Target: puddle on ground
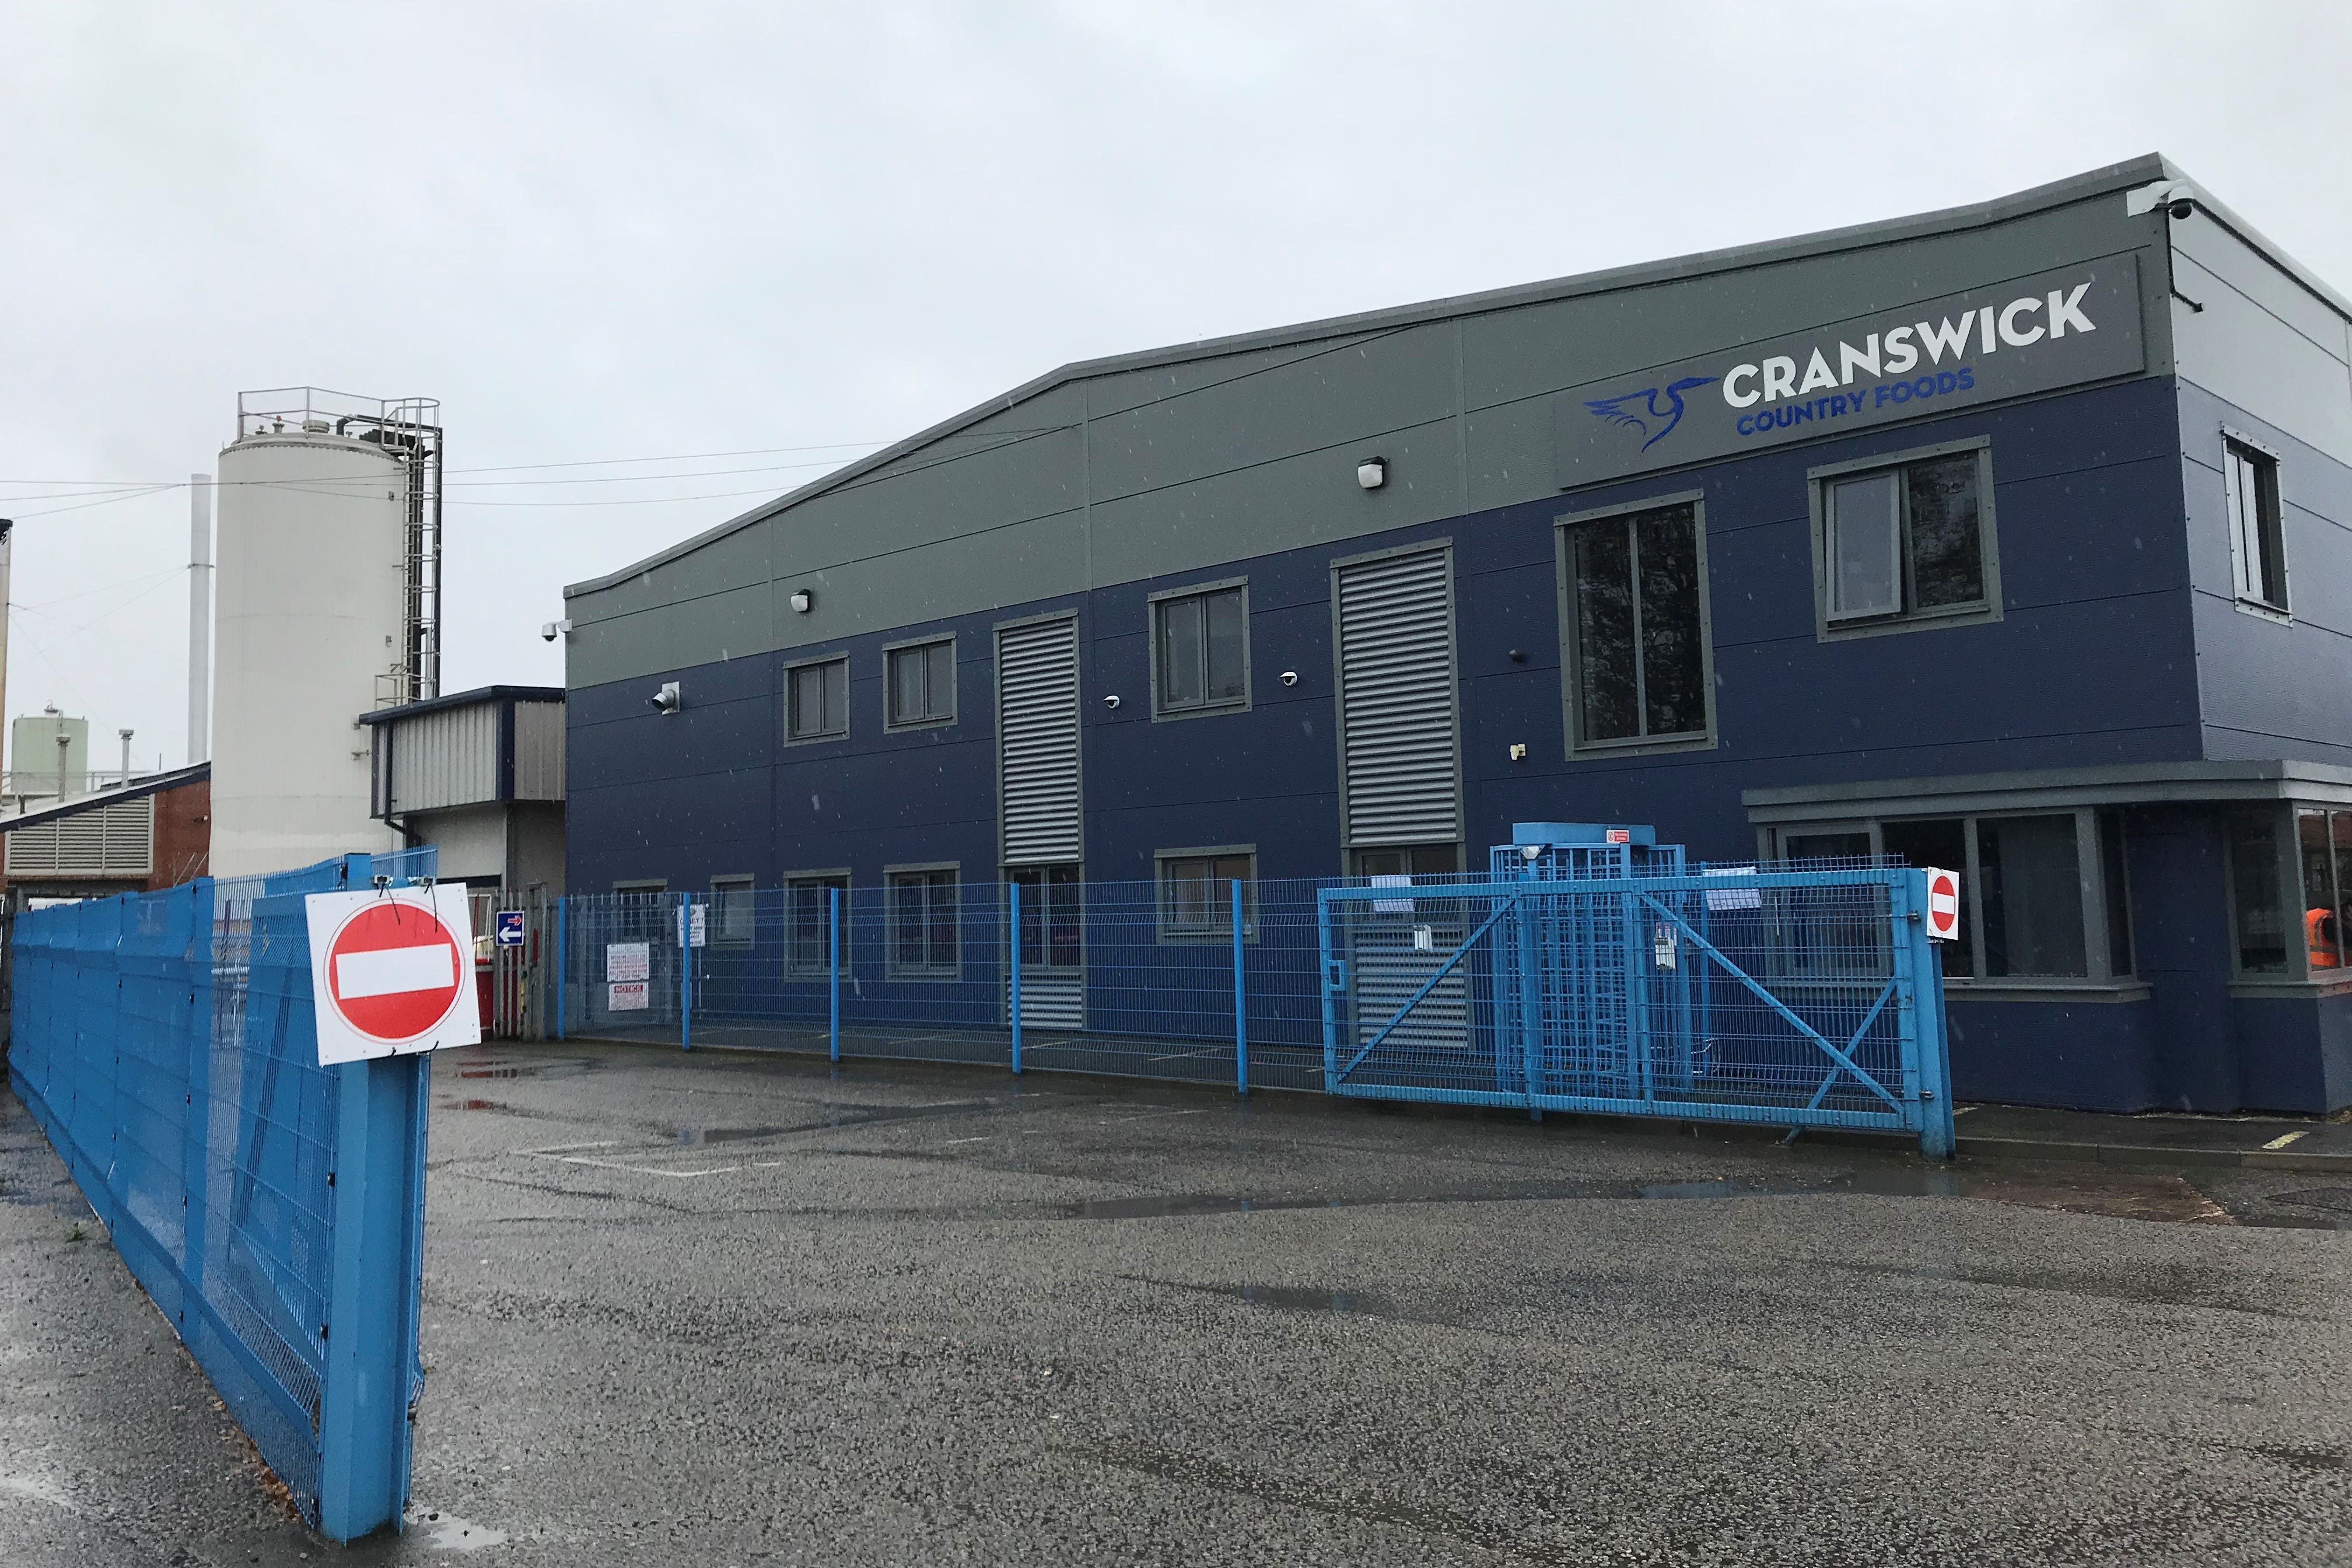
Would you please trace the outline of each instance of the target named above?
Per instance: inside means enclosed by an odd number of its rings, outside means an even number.
[[[437,1510],[411,1515],[408,1522],[411,1531],[419,1537],[426,1550],[451,1552],[467,1552],[508,1544],[509,1533],[468,1521]]]
[[[1381,1305],[1375,1298],[1347,1291],[1329,1291],[1285,1287],[1244,1285],[1233,1291],[1242,1301],[1287,1311],[1346,1314],[1377,1313]]]
[[[991,1101],[971,1101],[903,1107],[860,1105],[821,1105],[811,1119],[797,1123],[741,1126],[672,1126],[666,1131],[677,1145],[697,1146],[755,1140],[806,1131],[866,1127],[904,1121],[992,1111],[999,1108]]]
[[[599,1064],[588,1058],[566,1057],[510,1061],[495,1058],[470,1061],[459,1058],[451,1063],[458,1078],[464,1079],[564,1079],[582,1075],[594,1069]]]

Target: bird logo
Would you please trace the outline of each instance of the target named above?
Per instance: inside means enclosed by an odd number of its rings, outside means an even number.
[[[1587,400],[1587,407],[1598,417],[1633,427],[1647,437],[1641,449],[1645,451],[1673,430],[1686,412],[1683,393],[1714,383],[1716,377],[1688,377],[1675,380],[1663,389],[1668,405],[1660,406],[1660,389],[1654,387],[1603,399]],[[1651,421],[1664,421],[1652,435]]]

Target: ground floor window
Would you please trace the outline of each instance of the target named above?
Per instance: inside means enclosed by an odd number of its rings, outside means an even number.
[[[849,913],[849,876],[846,871],[801,873],[785,879],[787,952],[786,962],[788,972],[803,974],[828,973],[831,967],[831,893],[839,891],[844,942],[846,945]]]
[[[1972,815],[1795,826],[1776,829],[1776,850],[1786,859],[1845,858],[1875,854],[1960,872],[1963,885],[1959,934],[1946,955],[1946,974],[1958,980],[2119,980],[2134,973],[2124,820],[2118,812],[2076,809],[2058,812]]]
[[[709,938],[713,946],[748,946],[753,942],[755,931],[755,909],[754,879],[749,875],[712,877]]]
[[[897,869],[885,873],[888,893],[889,964],[893,975],[910,978],[954,978],[960,965],[959,873],[953,866]]]
[[[1232,884],[1242,882],[1244,932],[1250,935],[1255,929],[1255,866],[1254,850],[1244,847],[1217,849],[1162,851],[1158,855],[1159,928],[1161,940],[1232,939]]]
[[[1006,881],[1021,888],[1020,960],[1024,968],[1078,970],[1083,964],[1082,866],[1072,864],[1016,867],[1005,871]]]

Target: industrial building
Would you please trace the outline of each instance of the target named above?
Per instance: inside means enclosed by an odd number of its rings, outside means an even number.
[[[553,688],[494,686],[373,710],[360,719],[370,737],[371,816],[400,833],[406,847],[435,846],[439,879],[521,894],[563,892],[563,691]]]
[[[1517,821],[1640,821],[1710,860],[1888,854],[1963,871],[1963,931],[1945,952],[1954,1082],[1962,1096],[2078,1107],[2326,1111],[2352,1102],[2352,971],[2339,925],[2352,872],[2352,305],[2164,160],[2151,156],[1972,207],[1065,367],[659,553],[567,590],[570,888],[889,887],[1021,882],[1050,908],[1085,883],[1471,870]]]

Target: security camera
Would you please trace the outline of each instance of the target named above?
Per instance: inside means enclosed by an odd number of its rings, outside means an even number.
[[[544,640],[553,642],[561,635],[568,634],[572,628],[572,623],[569,618],[543,623],[540,633]]]
[[[2173,199],[2168,205],[2167,210],[2169,217],[2176,221],[2187,219],[2193,216],[2195,209],[2193,201],[2184,197]]]

